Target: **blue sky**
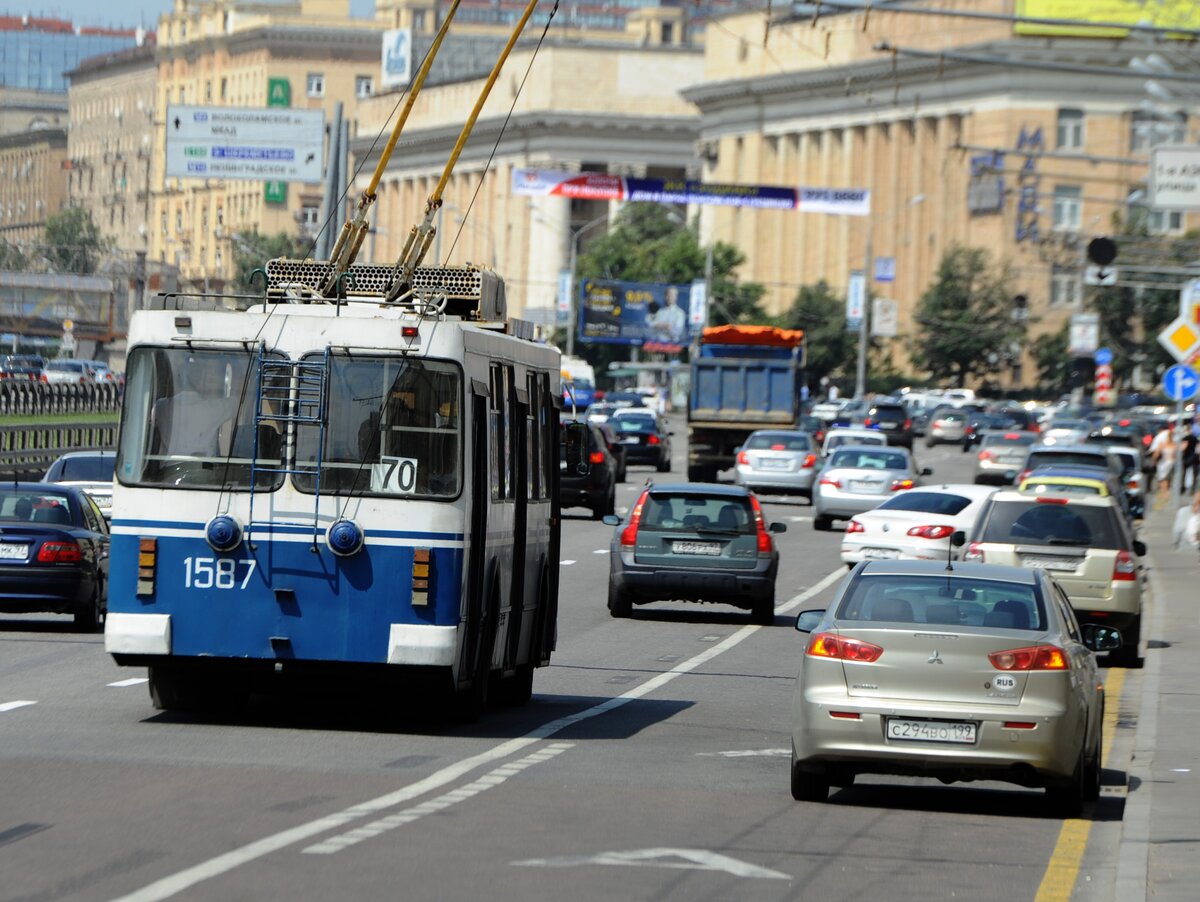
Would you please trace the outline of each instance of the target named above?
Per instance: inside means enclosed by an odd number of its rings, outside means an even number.
[[[66,19],[78,25],[93,26],[134,27],[140,25],[153,28],[161,14],[173,8],[173,0],[107,0],[99,4],[94,0],[28,0],[23,5],[15,0],[0,0],[0,12],[9,15],[21,15],[28,14]],[[357,16],[369,16],[374,8],[374,0],[351,0],[352,11]]]

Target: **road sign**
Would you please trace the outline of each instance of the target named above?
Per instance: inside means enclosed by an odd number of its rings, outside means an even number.
[[[1117,400],[1116,392],[1111,389],[1100,390],[1096,389],[1093,393],[1093,406],[1098,407],[1115,407]]]
[[[1116,284],[1118,279],[1118,271],[1111,266],[1103,267],[1096,265],[1090,265],[1086,267],[1084,283],[1088,285],[1103,286],[1111,286]]]
[[[1113,371],[1111,366],[1102,364],[1095,367],[1094,380],[1094,386],[1096,390],[1107,390],[1112,388],[1113,380]]]
[[[1097,366],[1110,366],[1113,360],[1113,355],[1112,350],[1106,347],[1102,347],[1097,349],[1094,354],[1094,360]]]
[[[207,178],[317,183],[323,178],[324,111],[281,108],[211,107],[169,105],[167,109],[166,142],[166,177]]]
[[[876,282],[887,283],[895,282],[896,270],[896,258],[894,257],[875,257],[874,261],[875,267],[874,278]]]
[[[1068,355],[1074,357],[1090,357],[1095,353],[1099,342],[1099,315],[1094,313],[1078,313],[1071,317],[1069,337]]]
[[[1200,378],[1194,369],[1184,365],[1174,365],[1165,372],[1163,378],[1163,387],[1169,398],[1178,402],[1186,401],[1194,397],[1200,389]]]
[[[872,304],[872,313],[870,327],[872,336],[881,337],[897,337],[899,329],[899,303],[893,300],[881,298],[874,298]]]
[[[855,332],[860,331],[865,311],[866,279],[863,271],[857,270],[851,272],[849,280],[846,309],[847,327],[849,331]]]
[[[1194,352],[1200,349],[1200,327],[1191,324],[1184,317],[1178,317],[1157,336],[1159,343],[1180,363],[1186,362]]]
[[[1151,150],[1151,160],[1149,186],[1149,201],[1152,208],[1159,210],[1200,210],[1200,147],[1192,145],[1173,146],[1161,145]]]

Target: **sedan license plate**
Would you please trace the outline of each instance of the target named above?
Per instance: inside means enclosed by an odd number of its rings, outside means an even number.
[[[971,722],[932,721],[897,718],[888,718],[886,723],[887,739],[892,740],[939,743],[966,744],[975,744],[977,725]]]
[[[693,542],[685,541],[676,541],[672,543],[672,552],[676,554],[695,555],[716,556],[720,554],[721,548],[720,543]]]
[[[899,558],[899,551],[895,549],[868,547],[862,549],[863,558],[875,560],[890,560]]]
[[[849,490],[853,492],[871,494],[880,492],[883,484],[868,480],[850,480],[848,483]]]
[[[788,461],[783,459],[777,459],[770,458],[766,459],[762,459],[760,465],[762,469],[777,470],[786,470],[788,467]]]
[[[1060,559],[1041,556],[1032,556],[1026,555],[1021,558],[1022,566],[1030,568],[1038,568],[1042,569],[1076,571],[1080,559]]]
[[[22,560],[26,558],[28,553],[28,545],[15,543],[0,543],[0,559],[7,560]]]

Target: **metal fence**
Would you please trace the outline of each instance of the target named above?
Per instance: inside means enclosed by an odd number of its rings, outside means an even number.
[[[9,416],[84,413],[115,411],[119,409],[121,396],[119,387],[115,384],[49,384],[24,380],[2,380],[0,384],[0,417]]]

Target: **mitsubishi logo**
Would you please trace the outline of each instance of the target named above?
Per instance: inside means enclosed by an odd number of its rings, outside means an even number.
[[[939,652],[935,649],[930,656],[927,661],[927,663],[934,664],[944,664],[943,660],[939,657]]]
[[[890,530],[890,526],[886,523],[885,522],[882,526],[882,531],[886,533]]]

